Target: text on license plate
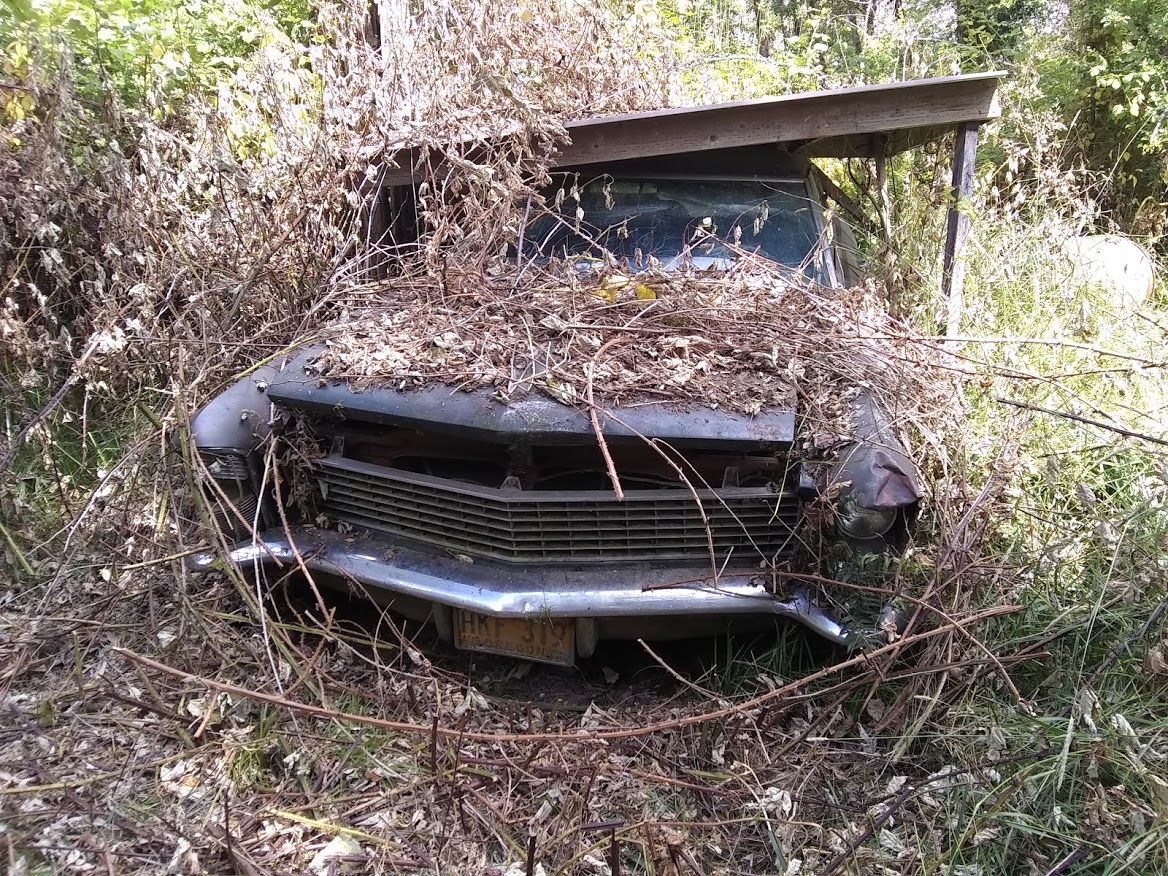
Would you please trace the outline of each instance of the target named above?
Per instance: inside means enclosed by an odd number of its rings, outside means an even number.
[[[499,618],[456,608],[453,614],[455,641],[458,648],[513,656],[535,661],[570,666],[574,664],[575,651],[574,640],[574,620],[565,618]]]

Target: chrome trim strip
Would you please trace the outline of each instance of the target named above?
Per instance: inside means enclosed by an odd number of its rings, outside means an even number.
[[[805,590],[795,590],[785,600],[768,592],[756,575],[722,574],[716,587],[711,580],[672,584],[679,574],[648,567],[589,567],[587,571],[538,568],[510,569],[421,553],[379,536],[360,537],[303,527],[291,529],[292,540],[282,531],[261,532],[257,540],[235,545],[225,557],[230,564],[245,568],[270,563],[295,566],[297,551],[308,569],[333,574],[371,586],[441,604],[502,617],[560,616],[567,617],[655,616],[685,614],[772,614],[792,618],[837,643],[850,644],[856,637],[817,606]],[[209,551],[188,557],[187,566],[194,572],[210,571],[222,560]]]
[[[794,496],[776,487],[724,487],[717,489],[701,488],[691,491],[678,482],[676,487],[664,489],[632,489],[624,492],[624,504],[617,500],[611,489],[581,490],[523,490],[516,488],[493,487],[424,474],[390,466],[359,461],[331,453],[315,462],[320,469],[351,475],[360,475],[389,482],[421,487],[447,494],[463,495],[505,506],[530,507],[603,503],[608,508],[620,510],[645,504],[658,505],[675,502],[688,508],[695,495],[715,509],[732,500],[754,500],[778,503],[784,501],[793,502]]]

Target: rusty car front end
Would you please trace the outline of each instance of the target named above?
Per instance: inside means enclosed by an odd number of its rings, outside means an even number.
[[[227,564],[261,575],[307,574],[366,595],[435,628],[454,646],[563,664],[591,655],[601,638],[674,638],[786,617],[843,646],[863,645],[897,626],[893,605],[858,612],[831,582],[831,552],[893,557],[904,544],[921,496],[920,474],[862,375],[838,398],[847,420],[826,448],[809,439],[797,404],[768,401],[743,414],[710,398],[635,399],[603,408],[565,403],[535,389],[501,393],[435,381],[420,386],[355,384],[316,367],[322,349],[307,347],[251,371],[208,403],[194,419],[191,437],[223,544],[190,560],[199,571]],[[957,130],[954,187],[971,157],[978,124],[996,116],[999,73],[985,73],[571,122],[553,165],[546,210],[517,232],[511,255],[515,264],[555,263],[575,271],[726,271],[743,255],[783,266],[802,282],[837,288],[856,282],[857,254],[845,227],[825,209],[826,196],[855,219],[859,209],[810,159],[853,157],[876,161]],[[423,190],[433,196],[442,168],[421,179],[422,155],[404,149],[379,171],[388,222],[373,237],[388,252],[405,252],[418,237]],[[944,264],[946,289],[959,289],[963,213],[954,200]]]

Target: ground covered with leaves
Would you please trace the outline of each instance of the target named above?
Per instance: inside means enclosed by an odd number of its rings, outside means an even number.
[[[927,770],[888,763],[880,740],[897,736],[911,717],[878,686],[880,666],[895,679],[909,674],[874,655],[836,655],[821,668],[777,650],[797,648],[798,635],[698,667],[686,659],[692,682],[652,660],[611,651],[577,673],[481,657],[477,666],[423,640],[404,639],[391,616],[377,617],[373,608],[330,604],[324,618],[310,601],[265,604],[263,623],[228,584],[193,579],[176,592],[173,578],[151,567],[95,575],[87,606],[44,604],[37,620],[18,609],[4,612],[8,726],[0,750],[6,817],[22,866],[145,872],[164,864],[172,872],[326,872],[321,851],[342,855],[332,867],[381,872],[527,872],[529,860],[546,872],[611,872],[613,852],[630,872],[832,872],[842,866],[874,866],[941,852],[927,829],[952,788],[987,793],[995,781],[985,764]],[[968,690],[993,664],[972,654],[960,663]]]

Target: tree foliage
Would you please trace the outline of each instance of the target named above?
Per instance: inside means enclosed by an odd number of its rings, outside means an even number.
[[[306,37],[315,12],[308,0],[263,0],[249,3],[236,0],[2,0],[4,15],[0,16],[0,52],[5,73],[19,81],[25,76],[34,57],[44,68],[45,75],[69,73],[75,92],[94,109],[110,111],[109,95],[116,95],[119,106],[132,109],[150,105],[157,113],[170,113],[187,93],[209,91],[269,40]]]
[[[1137,220],[1154,225],[1140,230],[1160,230],[1168,180],[1168,162],[1165,155],[1168,136],[1168,2],[1160,0],[1078,0],[1069,19],[1068,50],[1048,58],[1049,87],[1073,130],[1075,144],[1088,166],[1109,176],[1109,200],[1120,222],[1127,226]]]
[[[1154,243],[1161,236],[1168,199],[1168,0],[960,0],[937,4],[918,0],[640,0],[635,7],[655,9],[679,56],[678,99],[685,103],[748,98],[793,91],[1002,68],[1011,73],[1004,87],[1014,113],[986,132],[982,155],[993,185],[1015,190],[1015,198],[1049,181],[1052,173],[1081,173],[1080,184],[1091,179],[1092,223],[1111,229],[1129,229]],[[1039,151],[1047,165],[1040,171],[1032,165]]]
[[[964,48],[968,63],[972,66],[997,66],[1013,63],[1017,58],[1028,27],[1042,8],[1042,0],[955,0],[955,39]]]

